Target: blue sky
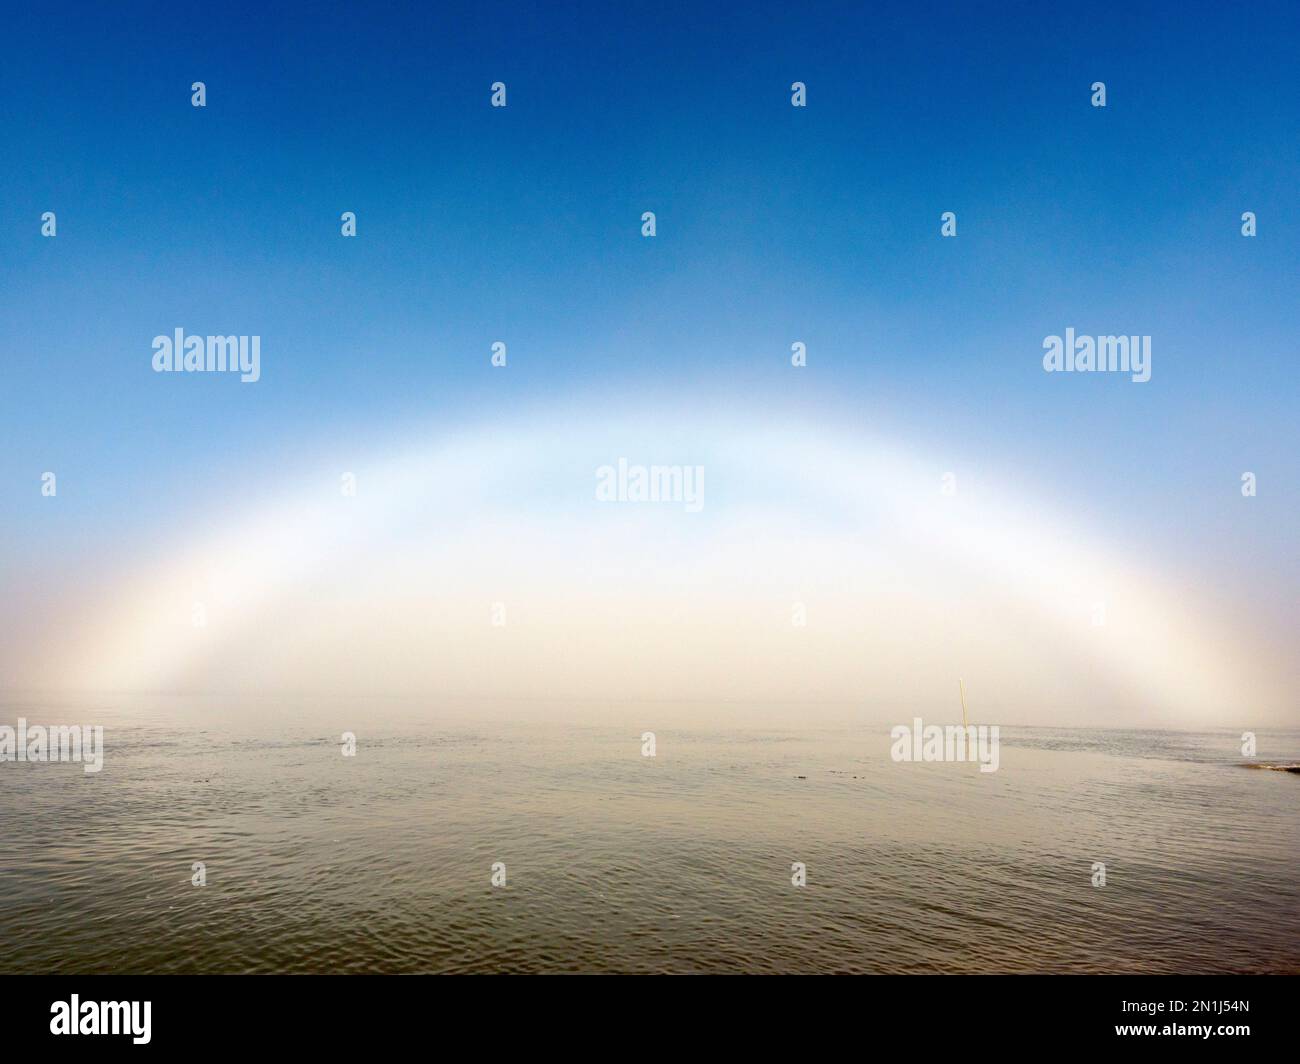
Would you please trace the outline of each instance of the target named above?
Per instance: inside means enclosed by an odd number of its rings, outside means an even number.
[[[788,412],[910,439],[944,463],[1013,475],[1054,506],[1241,591],[1281,620],[1295,597],[1300,120],[1300,17],[1294,5],[1051,5],[671,4],[167,5],[50,5],[9,13],[0,69],[0,325],[6,364],[0,407],[1,578],[121,542],[289,470],[346,467],[402,430],[481,422],[552,405],[636,401],[764,419]],[[150,340],[179,326],[194,332],[261,335],[261,382],[152,374]],[[1153,335],[1153,381],[1043,374],[1040,340],[1065,330]],[[1243,512],[1236,480],[1247,468],[1260,475],[1260,496]],[[38,495],[43,470],[60,474],[59,510]],[[487,366],[492,341],[509,344],[508,370]],[[808,369],[789,368],[792,341],[808,343]],[[958,213],[958,238],[939,238],[943,210]],[[489,85],[507,82],[509,107],[489,107]],[[358,213],[357,239],[338,235],[342,211]],[[1258,237],[1238,234],[1243,210],[1258,213]],[[1092,81],[1107,83],[1108,107],[1089,106]],[[58,213],[58,237],[39,236],[44,210]],[[207,83],[208,107],[190,107],[192,81]],[[789,106],[794,80],[808,84],[808,107]],[[657,212],[658,236],[640,237],[643,210]]]

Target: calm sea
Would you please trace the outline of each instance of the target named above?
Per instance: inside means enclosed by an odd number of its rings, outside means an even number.
[[[593,723],[548,723],[412,703],[238,704],[210,700],[73,705],[5,700],[0,723],[105,725],[104,770],[88,776],[80,765],[0,763],[0,970],[7,972],[1300,972],[1300,775],[1240,768],[1240,733],[1003,728],[999,772],[981,774],[973,764],[894,764],[887,724],[750,721],[742,711],[707,727],[644,706],[590,712]],[[1258,732],[1260,759],[1300,760],[1300,732]],[[357,734],[356,757],[341,756],[341,732]],[[643,757],[641,733],[655,732],[656,757]],[[792,863],[806,865],[807,886],[792,886]],[[1093,887],[1093,863],[1105,863],[1106,886]],[[194,862],[206,866],[206,886],[192,884]],[[496,862],[505,865],[505,887],[490,884]]]

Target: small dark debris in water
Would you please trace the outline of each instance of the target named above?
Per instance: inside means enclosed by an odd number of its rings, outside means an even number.
[[[793,778],[800,780],[806,780],[807,778],[806,776],[802,775],[798,775]]]

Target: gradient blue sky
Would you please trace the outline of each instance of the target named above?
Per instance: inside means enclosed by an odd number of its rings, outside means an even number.
[[[8,11],[0,75],[0,329],[6,357],[0,405],[0,579],[15,581],[199,516],[209,504],[309,465],[342,470],[401,430],[501,419],[551,404],[657,402],[666,410],[723,408],[759,420],[792,411],[914,442],[948,469],[1012,471],[1030,496],[1110,533],[1119,551],[1178,563],[1284,625],[1295,619],[1300,257],[1300,14],[1294,4],[1225,5],[619,4],[208,5],[48,4]],[[151,373],[151,338],[180,326],[191,332],[261,334],[261,383]],[[1153,335],[1153,381],[1044,374],[1041,339],[1065,329]],[[1236,485],[1243,469],[1259,474],[1260,496],[1244,506]],[[57,509],[38,494],[43,470],[60,474]],[[509,369],[488,367],[489,344],[508,342]],[[790,370],[791,341],[808,343],[810,367]],[[958,212],[959,238],[939,238],[943,210]],[[1239,236],[1241,211],[1258,213],[1259,237]],[[339,237],[342,211],[358,213],[358,238]],[[488,106],[494,80],[508,83],[509,107]],[[659,236],[640,237],[641,211],[657,212]],[[58,212],[58,238],[39,236],[44,210]],[[790,107],[792,81],[808,84],[808,108]],[[1089,106],[1092,81],[1107,82],[1108,107]],[[192,81],[207,83],[208,107],[190,107]]]

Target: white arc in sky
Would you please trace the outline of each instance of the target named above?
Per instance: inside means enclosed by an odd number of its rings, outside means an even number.
[[[642,411],[598,420],[552,415],[450,435],[435,431],[355,467],[356,497],[340,492],[340,470],[286,482],[276,502],[242,514],[216,513],[180,554],[130,573],[106,615],[95,618],[73,658],[72,683],[89,690],[371,692],[464,696],[841,701],[892,710],[934,704],[950,710],[962,675],[977,718],[1048,724],[1228,723],[1250,713],[1242,692],[1266,701],[1270,693],[1249,653],[1212,625],[1213,609],[1179,595],[1177,576],[1097,548],[1087,532],[955,470],[955,494],[944,493],[943,467],[884,441],[803,424],[757,425]],[[703,504],[599,501],[598,468],[626,464],[703,467]]]

